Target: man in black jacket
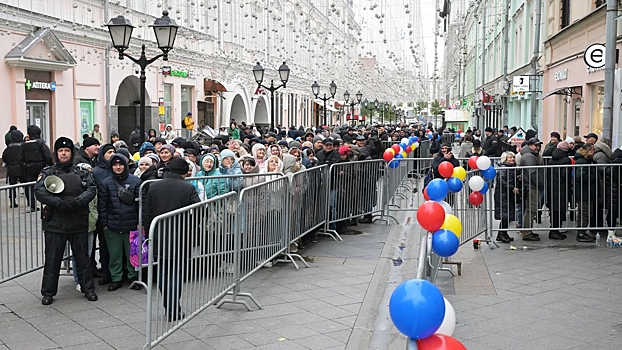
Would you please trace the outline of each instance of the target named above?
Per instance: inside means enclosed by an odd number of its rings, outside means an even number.
[[[95,197],[97,193],[96,185],[89,171],[79,170],[73,163],[74,143],[66,137],[61,137],[53,144],[57,162],[51,167],[47,167],[39,174],[34,189],[37,199],[47,206],[44,210],[42,223],[45,237],[45,261],[41,291],[43,305],[51,305],[54,297],[57,293],[61,262],[65,251],[66,241],[70,242],[77,269],[81,290],[89,301],[97,301],[88,254],[88,234],[89,204]],[[45,178],[53,175],[58,177],[63,181],[64,189],[61,193],[52,193],[45,187]]]
[[[497,137],[493,132],[495,131],[490,127],[486,127],[485,132],[486,138],[484,142],[483,147],[489,157],[500,157],[502,152],[501,150],[501,146]]]
[[[21,131],[16,129],[11,131],[10,132],[10,141],[7,148],[2,152],[2,159],[7,165],[7,173],[9,181],[9,185],[14,185],[18,183],[25,183],[24,172],[22,147],[24,137]],[[11,209],[12,208],[18,207],[17,189],[11,189],[9,195]]]
[[[90,164],[93,169],[98,165],[98,159],[97,159],[100,143],[96,138],[92,137],[88,137],[84,139],[82,147],[76,151],[73,162],[75,166],[82,163]]]
[[[22,150],[24,158],[25,176],[25,181],[28,182],[35,181],[40,172],[44,167],[53,165],[53,163],[51,151],[44,141],[40,138],[41,130],[38,126],[32,125],[27,128],[28,140],[23,143]],[[25,190],[26,196],[31,212],[38,210],[34,196],[34,191],[27,187]]]
[[[338,141],[331,138],[327,138],[323,140],[323,150],[316,153],[316,157],[318,161],[317,165],[323,165],[325,164],[329,166],[333,164],[341,162],[341,158],[339,152],[334,150],[334,145],[339,145]]]
[[[183,268],[185,256],[181,245],[189,241],[189,237],[185,237],[187,227],[177,226],[170,230],[168,225],[162,224],[155,228],[152,248],[159,264],[158,287],[163,296],[163,301],[169,321],[173,321],[184,318],[179,302],[181,296],[182,282],[184,274]],[[146,232],[150,232],[153,220],[159,215],[173,211],[200,202],[198,194],[194,186],[184,180],[189,170],[189,164],[182,158],[173,158],[168,165],[161,181],[152,183],[147,193],[143,211],[144,224]],[[177,222],[188,222],[182,219]],[[163,237],[167,237],[164,245]]]

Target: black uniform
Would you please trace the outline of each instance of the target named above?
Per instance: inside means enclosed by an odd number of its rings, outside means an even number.
[[[25,183],[24,172],[23,154],[22,150],[23,136],[22,132],[18,130],[14,130],[10,132],[10,142],[8,146],[2,154],[2,159],[7,165],[7,173],[10,185],[14,185],[18,183]],[[15,188],[10,190],[9,196],[11,202],[10,206],[13,208],[18,206],[17,192]]]
[[[53,165],[51,150],[40,137],[41,129],[35,125],[31,125],[27,129],[29,140],[24,142],[22,146],[22,151],[24,158],[24,164],[25,172],[24,176],[26,182],[35,181],[44,167]],[[28,204],[33,212],[36,208],[36,204],[33,191],[30,191],[30,187],[25,189]]]
[[[81,288],[87,298],[91,301],[97,300],[88,254],[88,228],[89,204],[95,197],[97,193],[97,187],[90,172],[79,170],[70,159],[67,163],[56,162],[53,166],[45,168],[38,177],[34,190],[37,200],[45,205],[42,215],[42,223],[45,236],[45,262],[41,292],[43,296],[42,303],[47,306],[52,303],[52,297],[56,295],[61,264],[67,240],[71,244]],[[45,178],[52,175],[57,176],[64,182],[64,190],[58,194],[51,193],[45,188]],[[70,139],[62,137],[55,142],[55,152],[62,148],[71,148],[73,157],[74,148],[73,143]]]

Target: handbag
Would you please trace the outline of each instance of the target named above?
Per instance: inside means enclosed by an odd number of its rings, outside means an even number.
[[[145,239],[144,234],[144,228],[141,235],[138,230],[130,231],[129,238],[130,247],[129,254],[131,263],[134,268],[138,268],[143,266],[148,265],[148,256],[149,248],[148,243]],[[139,241],[142,243],[139,245]]]
[[[127,205],[130,205],[134,204],[136,199],[133,193],[131,192],[123,186],[121,186],[115,179],[115,184],[117,185],[118,193],[117,192],[118,197],[121,201],[122,202]]]

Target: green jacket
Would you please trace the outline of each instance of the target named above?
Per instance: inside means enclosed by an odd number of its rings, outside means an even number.
[[[234,128],[236,129],[230,129],[228,133],[230,137],[236,140],[240,140],[240,133],[238,128]]]
[[[10,131],[5,134],[5,143],[7,147],[11,142],[11,140]]]

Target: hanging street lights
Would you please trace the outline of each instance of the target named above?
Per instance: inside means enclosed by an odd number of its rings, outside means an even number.
[[[352,100],[352,102],[349,102],[350,97],[350,93],[346,90],[344,94],[344,99],[345,103],[350,105],[350,112],[352,120],[354,121],[354,106],[362,102],[362,95],[361,91],[358,91],[355,96],[356,96],[356,100]]]
[[[378,109],[379,102],[376,98],[373,102],[369,102],[366,98],[361,104],[364,108],[370,110],[371,112],[370,119],[370,123],[372,123],[373,117],[373,112]]]
[[[125,53],[130,46],[131,35],[134,28],[130,21],[121,15],[111,19],[106,25],[108,28],[112,42],[112,46],[119,52],[119,59],[122,60],[126,57],[136,64],[140,66],[140,127],[140,145],[145,141],[145,125],[146,103],[145,101],[146,89],[145,85],[146,81],[145,68],[160,58],[168,62],[168,54],[173,49],[176,36],[179,27],[174,20],[168,16],[168,11],[162,11],[162,18],[157,18],[151,26],[154,30],[157,44],[162,53],[150,59],[146,58],[145,45],[141,45],[141,56],[137,59]]]
[[[264,69],[258,61],[256,66],[252,69],[255,80],[257,83],[259,88],[264,88],[271,92],[271,113],[270,128],[271,132],[275,132],[275,123],[274,94],[278,89],[282,88],[286,88],[286,85],[289,79],[290,71],[289,67],[287,66],[285,62],[278,68],[279,77],[282,83],[281,85],[274,87],[274,82],[272,79],[269,87],[262,84],[264,79]]]
[[[323,97],[318,97],[318,96],[320,92],[320,87],[316,80],[312,85],[311,88],[312,88],[312,92],[316,99],[319,99],[323,101],[324,105],[323,111],[324,125],[328,126],[327,122],[326,107],[326,102],[331,99],[335,96],[337,90],[337,86],[334,82],[334,81],[329,85],[329,89],[331,96],[327,97],[325,92]]]

